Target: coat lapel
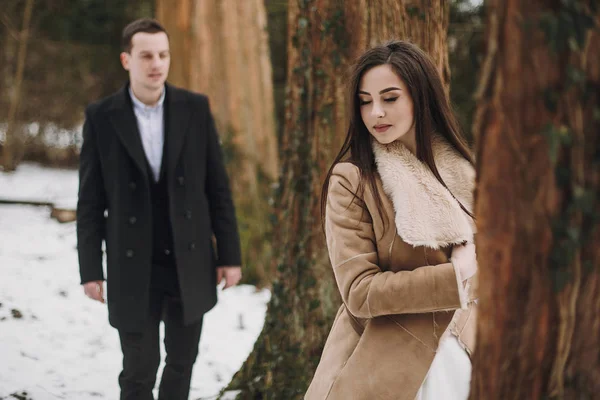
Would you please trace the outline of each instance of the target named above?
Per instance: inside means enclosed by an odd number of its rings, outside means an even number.
[[[165,139],[167,142],[167,177],[173,177],[175,173],[175,169],[178,161],[188,128],[188,125],[191,114],[187,100],[184,92],[168,84],[166,86],[166,97],[165,101],[167,109],[167,117],[165,123]]]
[[[111,121],[116,131],[124,146],[142,173],[144,177],[148,177],[144,151],[135,117],[131,100],[128,91],[128,85],[125,85],[117,95],[114,105],[114,110],[111,116]]]
[[[473,168],[445,139],[438,135],[434,135],[432,142],[436,166],[442,178],[450,190],[442,186],[428,167],[398,141],[384,146],[373,140],[373,149],[378,170],[385,192],[392,202],[395,213],[395,222],[398,234],[405,242],[414,246],[424,246],[435,249],[467,242],[473,242],[475,230],[474,221],[461,209],[458,200],[471,212],[473,204],[473,194],[475,173]]]

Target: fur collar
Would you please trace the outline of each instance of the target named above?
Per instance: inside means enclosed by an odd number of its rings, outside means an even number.
[[[384,191],[391,200],[395,210],[395,222],[398,234],[405,242],[414,246],[424,246],[436,249],[465,242],[473,242],[475,229],[473,221],[463,210],[447,189],[442,186],[425,163],[418,160],[414,154],[398,141],[387,145],[383,145],[373,140],[373,147],[377,168],[382,180]],[[435,163],[442,178],[454,196],[472,213],[473,207],[473,195],[475,172],[472,166],[440,135],[433,135],[432,141]]]

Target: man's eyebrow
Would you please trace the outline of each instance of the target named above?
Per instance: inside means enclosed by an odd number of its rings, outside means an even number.
[[[150,50],[141,50],[139,54],[141,55],[152,54],[152,51]],[[159,51],[159,54],[169,53],[171,51],[169,50],[163,50]]]

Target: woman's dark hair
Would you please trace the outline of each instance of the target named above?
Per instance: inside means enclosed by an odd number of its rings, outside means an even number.
[[[122,36],[122,48],[125,53],[130,53],[132,49],[132,39],[135,34],[140,32],[149,33],[156,33],[163,32],[168,35],[168,34],[164,27],[156,20],[148,18],[142,18],[134,21],[129,24],[123,29]]]
[[[376,170],[375,159],[371,143],[371,136],[362,119],[358,94],[360,82],[364,74],[374,67],[388,64],[408,88],[413,104],[416,139],[416,157],[426,164],[440,183],[447,188],[436,166],[432,149],[432,136],[434,132],[443,136],[465,159],[474,164],[473,157],[463,136],[444,89],[439,73],[430,57],[416,45],[405,41],[394,40],[372,48],[359,57],[352,69],[349,85],[349,94],[351,117],[347,135],[340,151],[334,160],[327,174],[321,193],[321,218],[324,223],[329,183],[334,166],[343,160],[351,162],[359,168],[361,175],[361,182],[355,196],[363,196],[365,181],[373,192],[380,212],[382,207],[382,202],[376,186]],[[472,213],[459,203],[462,209],[473,218]]]

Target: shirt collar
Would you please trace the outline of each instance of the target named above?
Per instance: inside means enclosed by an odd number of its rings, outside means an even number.
[[[133,92],[131,88],[131,86],[129,86],[129,93],[133,103],[134,108],[135,108],[146,111],[159,110],[163,105],[166,91],[164,87],[160,97],[157,103],[153,106],[149,106],[145,104],[136,97]]]

